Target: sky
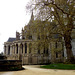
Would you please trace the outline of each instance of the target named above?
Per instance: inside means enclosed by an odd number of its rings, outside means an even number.
[[[29,1],[30,0],[0,0],[0,53],[5,49],[3,47],[5,46],[2,44],[5,44],[3,43],[7,41],[9,37],[16,37],[16,31],[22,32],[21,31],[23,26],[24,27],[29,21],[30,17],[30,13],[26,12],[26,8],[25,7]]]

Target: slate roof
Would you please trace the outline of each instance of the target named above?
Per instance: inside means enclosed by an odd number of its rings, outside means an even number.
[[[7,42],[12,42],[16,40],[16,38],[9,38]]]

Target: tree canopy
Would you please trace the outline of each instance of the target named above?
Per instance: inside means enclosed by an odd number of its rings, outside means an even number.
[[[75,0],[30,0],[33,2],[29,4],[31,6],[29,7],[28,5],[29,9],[30,9],[34,10],[36,19],[44,21],[54,22],[53,21],[55,22],[57,27],[58,27],[58,31],[61,32],[62,37],[64,37],[64,38],[66,49],[68,62],[69,61],[73,58],[72,48],[71,43],[71,34],[73,27],[74,29],[75,23]]]

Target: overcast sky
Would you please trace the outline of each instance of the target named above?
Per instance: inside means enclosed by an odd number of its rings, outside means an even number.
[[[25,7],[27,3],[29,0],[0,0],[0,52],[4,51],[3,50],[3,46],[4,42],[6,42],[7,41],[9,37],[15,37],[15,35],[16,31],[22,32],[21,31],[22,27],[26,26],[24,25],[27,24],[30,18],[30,14],[28,13],[26,13],[26,11]]]

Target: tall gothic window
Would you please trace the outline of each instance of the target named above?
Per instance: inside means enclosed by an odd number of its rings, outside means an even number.
[[[29,53],[31,53],[32,48],[32,44],[30,42],[29,47]]]
[[[48,54],[48,47],[44,47],[43,53],[46,54]]]
[[[16,52],[18,55],[18,44],[16,44]]]
[[[10,55],[10,44],[8,47],[8,55]]]
[[[45,46],[44,49],[43,53],[45,54]]]
[[[38,44],[38,54],[40,54],[40,44]]]
[[[58,58],[58,52],[56,52],[56,58]]]
[[[38,54],[40,54],[40,50],[38,50]]]
[[[57,41],[55,44],[55,48],[57,48]]]
[[[27,53],[27,43],[25,43],[25,53]]]
[[[48,54],[48,47],[46,50],[46,54]]]

